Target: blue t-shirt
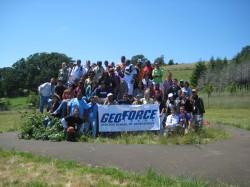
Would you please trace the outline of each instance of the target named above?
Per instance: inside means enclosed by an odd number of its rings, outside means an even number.
[[[93,105],[90,103],[92,102],[88,103],[89,108],[88,109],[88,119],[97,119],[98,105],[99,104],[95,103]]]
[[[70,115],[73,115],[74,113],[74,109],[77,108],[79,109],[79,116],[83,118],[84,116],[84,110],[89,108],[88,104],[87,103],[83,98],[79,100],[76,98],[71,99],[68,103],[69,108],[70,106]]]

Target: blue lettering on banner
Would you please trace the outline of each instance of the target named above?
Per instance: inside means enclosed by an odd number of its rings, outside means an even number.
[[[110,113],[104,113],[101,118],[101,123],[118,123],[122,121],[120,120],[124,120],[125,121],[126,119],[131,120],[149,119],[153,119],[152,120],[156,118],[156,114],[157,110],[148,110],[142,111],[144,110],[140,110],[138,111],[125,111],[122,113],[114,113],[108,114]]]

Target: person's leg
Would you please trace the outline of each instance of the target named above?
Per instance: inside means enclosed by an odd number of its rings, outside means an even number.
[[[44,107],[44,105],[46,102],[47,97],[41,96],[40,95],[40,99],[39,110],[42,114],[43,113]]]
[[[89,130],[90,124],[91,123],[84,123],[84,128],[83,129],[84,135],[87,135]]]
[[[91,120],[90,125],[91,123],[92,133],[92,138],[96,138],[97,125],[97,121],[98,120],[95,119]]]

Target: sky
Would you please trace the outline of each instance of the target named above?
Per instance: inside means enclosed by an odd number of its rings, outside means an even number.
[[[107,60],[116,64],[119,62],[122,55],[129,59],[135,55],[142,54],[152,62],[163,54],[166,64],[171,58],[176,63],[192,63],[201,60],[206,61],[213,57],[232,59],[244,47],[250,44],[250,0],[0,0],[0,68],[9,67],[22,58],[26,58],[35,53],[48,52],[46,53],[56,52],[65,54],[75,60],[80,59],[84,62],[89,59],[92,62]]]

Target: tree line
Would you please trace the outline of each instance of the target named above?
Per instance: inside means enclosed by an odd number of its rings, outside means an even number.
[[[244,46],[242,50],[233,57],[233,59],[229,60],[225,57],[224,59],[211,57],[211,59],[207,62],[200,60],[195,66],[195,68],[190,78],[190,82],[193,87],[197,87],[199,90],[204,88],[210,90],[210,93],[212,90],[217,91],[223,91],[227,90],[233,92],[236,88],[240,89],[244,89],[248,90],[250,83],[250,46]]]

